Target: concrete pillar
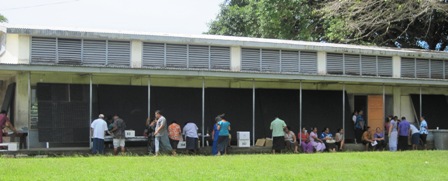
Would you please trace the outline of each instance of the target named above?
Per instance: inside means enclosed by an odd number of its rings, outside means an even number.
[[[143,43],[140,41],[133,40],[132,42],[131,40],[131,67],[134,68],[141,68],[142,66],[142,59]]]
[[[26,72],[21,72],[17,74],[16,79],[15,101],[15,124],[14,126],[18,129],[20,129],[24,127],[30,127],[28,126],[29,116],[29,105],[28,84],[28,73]]]
[[[401,115],[401,88],[399,87],[393,87],[393,114],[399,116]]]
[[[241,69],[241,62],[242,54],[241,47],[237,46],[235,47],[231,47],[231,60],[230,69],[233,71],[240,71]]]
[[[393,78],[400,78],[401,76],[401,57],[399,56],[393,56],[392,59],[393,63],[392,61],[393,74]]]
[[[326,52],[317,52],[317,68],[318,74],[323,75],[325,75],[327,73],[326,66],[327,61],[326,60]]]

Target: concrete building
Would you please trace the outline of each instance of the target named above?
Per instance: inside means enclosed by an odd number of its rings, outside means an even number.
[[[448,104],[446,99],[448,83],[448,53],[420,50],[267,39],[205,35],[177,35],[134,32],[12,26],[0,27],[0,104],[4,110],[8,110],[16,128],[28,130],[29,148],[89,146],[89,122],[101,112],[108,115],[119,114],[126,121],[129,129],[135,130],[138,136],[143,132],[145,119],[158,109],[162,110],[169,121],[174,120],[180,123],[193,120],[200,128],[201,133],[211,132],[215,115],[226,113],[234,131],[251,131],[252,145],[257,138],[270,137],[269,124],[276,115],[285,120],[295,133],[303,126],[330,127],[333,133],[337,128],[345,128],[348,141],[353,138],[353,124],[351,120],[351,111],[360,109],[365,111],[369,126],[383,128],[385,115],[405,116],[413,123],[421,115],[426,115],[430,128],[448,128]]]

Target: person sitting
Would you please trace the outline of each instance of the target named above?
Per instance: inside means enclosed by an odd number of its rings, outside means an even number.
[[[334,141],[332,134],[331,135],[330,130],[327,126],[327,128],[325,128],[321,134],[320,140],[321,139],[322,139],[327,149],[327,151],[334,152],[336,151],[335,139]]]
[[[386,145],[386,143],[384,135],[380,127],[377,127],[376,129],[376,133],[374,135],[374,139],[372,140],[376,141],[375,150],[378,150],[383,151],[385,149]]]
[[[307,131],[306,127],[303,127],[299,134],[298,135],[298,139],[301,139],[301,146],[304,153],[313,153],[314,149],[313,146],[310,141],[308,132]]]
[[[4,128],[8,128],[12,131],[13,131],[14,134],[17,134],[17,131],[7,116],[7,112],[3,110],[3,111],[0,112],[0,143],[3,143],[3,130]]]
[[[291,131],[289,126],[286,126],[284,129],[285,135],[284,135],[286,146],[288,150],[292,150],[293,148],[291,147],[294,147],[294,153],[298,153],[298,145],[297,140],[293,131]]]
[[[362,135],[362,144],[365,145],[365,150],[367,151],[372,147],[372,143],[375,141],[372,139],[371,131],[370,133],[370,127],[366,127],[366,129],[365,129],[363,134]]]
[[[344,130],[341,128],[340,127],[337,131],[336,135],[335,136],[335,144],[337,145],[337,149],[340,151],[342,151],[344,147],[345,142],[344,137]]]
[[[314,127],[312,132],[310,134],[309,138],[310,142],[313,146],[315,148],[316,152],[323,152],[326,148],[324,142],[323,144],[323,140],[319,139],[317,135],[317,127]]]

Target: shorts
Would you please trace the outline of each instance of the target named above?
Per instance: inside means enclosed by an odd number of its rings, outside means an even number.
[[[413,134],[412,135],[411,140],[412,144],[418,145],[419,143],[420,138],[420,134],[419,133],[415,133]]]
[[[422,141],[423,145],[425,145],[427,141],[426,142],[427,136],[427,134],[420,134],[420,138]]]
[[[285,143],[284,136],[280,136],[278,137],[273,137],[273,144],[272,149],[278,151],[283,150],[285,147]]]
[[[123,147],[125,147],[125,139],[124,138],[120,139],[115,139],[114,137],[113,142],[113,144],[114,148]]]

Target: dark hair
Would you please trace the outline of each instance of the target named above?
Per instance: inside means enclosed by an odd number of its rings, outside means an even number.
[[[405,118],[404,116],[400,119],[405,120],[406,120],[406,116]]]
[[[116,117],[114,116],[121,117],[117,114],[114,114],[113,117]]]
[[[421,116],[421,118],[425,119],[425,116]]]
[[[156,110],[155,113],[158,114],[162,115],[162,111],[160,110]]]
[[[367,127],[366,126],[364,130],[367,131],[371,128],[368,126]]]
[[[170,122],[172,123],[171,124],[177,123],[178,122],[174,120]]]
[[[219,116],[221,119],[222,120],[226,120],[226,115],[224,113]]]
[[[340,132],[342,128],[338,128],[337,131],[338,132]]]
[[[7,111],[5,110],[1,110],[0,114],[7,114]]]
[[[291,127],[290,126],[286,126],[286,128],[290,131],[291,131]]]

